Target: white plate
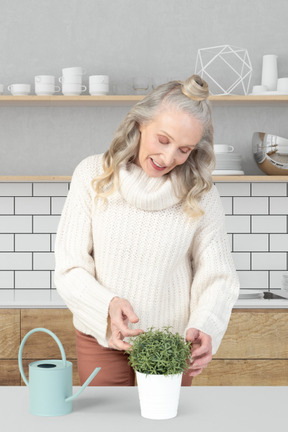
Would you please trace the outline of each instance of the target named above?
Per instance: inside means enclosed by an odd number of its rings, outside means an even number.
[[[240,170],[217,170],[217,169],[212,172],[212,175],[243,175],[245,174],[244,171]]]
[[[255,298],[255,299],[259,298],[263,298],[263,293],[262,291],[252,290],[243,290],[241,293],[241,290],[238,298],[241,299],[251,299]]]

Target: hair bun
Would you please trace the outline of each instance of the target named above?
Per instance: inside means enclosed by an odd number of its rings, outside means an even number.
[[[186,95],[188,97],[193,100],[200,101],[207,99],[209,96],[209,90],[207,82],[202,79],[199,75],[194,74],[183,82],[181,82],[182,89],[182,93]]]

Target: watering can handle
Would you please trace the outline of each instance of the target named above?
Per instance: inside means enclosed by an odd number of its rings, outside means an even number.
[[[66,357],[64,349],[60,341],[56,335],[51,331],[47,329],[43,328],[35,328],[28,332],[23,339],[20,346],[18,354],[18,363],[20,372],[23,380],[28,387],[29,383],[26,377],[23,369],[22,360],[22,353],[24,346],[25,343],[29,336],[36,332],[44,332],[50,335],[56,342],[57,343],[61,353],[64,368],[66,365]]]

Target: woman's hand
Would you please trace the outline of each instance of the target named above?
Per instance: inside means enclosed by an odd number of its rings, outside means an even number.
[[[191,363],[189,376],[196,376],[200,374],[203,370],[203,369],[207,367],[209,363],[212,359],[212,340],[211,336],[197,329],[193,328],[189,328],[186,333],[186,340],[192,342],[192,348],[191,350],[193,362]]]
[[[128,322],[137,323],[139,320],[132,307],[128,300],[119,297],[115,297],[110,301],[109,310],[109,314],[111,330],[111,336],[108,341],[108,347],[119,350],[126,350],[133,346],[128,343],[123,341],[123,338],[126,337],[136,336],[145,331],[138,329],[132,330],[128,328]]]

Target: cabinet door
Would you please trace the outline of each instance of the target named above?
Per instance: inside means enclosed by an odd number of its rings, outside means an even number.
[[[193,380],[193,385],[241,385],[245,386],[266,385],[288,385],[288,310],[271,310],[234,310],[231,316],[227,331],[217,352],[212,361],[204,371]]]
[[[67,360],[73,362],[73,385],[79,385],[79,378],[77,369],[76,352],[76,346],[75,331],[72,320],[72,313],[67,309],[21,309],[21,340],[32,329],[38,327],[43,327],[52,331],[60,340],[64,348]],[[28,378],[29,369],[28,365],[32,361],[44,359],[61,359],[61,354],[58,345],[51,336],[43,332],[38,332],[31,335],[26,342],[23,351],[23,369]],[[24,385],[24,383],[21,378],[21,384]]]
[[[39,327],[43,327],[52,331],[60,340],[64,348],[67,359],[76,359],[76,345],[75,332],[72,320],[72,313],[67,309],[21,309],[21,341],[27,333],[34,328]],[[23,358],[37,359],[62,358],[57,344],[51,336],[43,332],[38,332],[31,335],[26,342],[23,351]]]
[[[258,359],[252,360],[244,359],[238,360],[225,359],[221,360],[213,360],[201,374],[193,379],[193,385],[206,386],[288,386],[288,360],[281,359],[281,360]]]
[[[288,359],[288,309],[276,310],[278,309],[271,309],[265,310],[255,310],[251,311],[247,310],[234,310],[232,314],[228,327],[218,351],[214,357],[216,359]]]
[[[18,362],[17,360],[20,341],[20,310],[14,309],[0,309],[0,385],[20,385],[20,374],[18,368]]]

